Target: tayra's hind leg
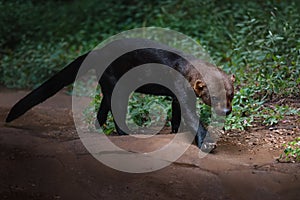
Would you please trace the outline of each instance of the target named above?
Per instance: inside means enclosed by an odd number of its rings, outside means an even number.
[[[108,115],[108,112],[111,111],[111,99],[110,95],[107,95],[103,94],[103,97],[101,102],[100,105],[99,109],[97,113],[97,121],[99,122],[95,122],[95,127],[98,129],[104,125],[106,123]],[[120,128],[119,127],[115,121],[114,119],[114,121],[115,127],[118,134],[121,135],[126,135],[126,133]]]
[[[172,100],[172,116],[171,123],[172,129],[172,133],[177,133],[180,125],[181,119],[181,114],[180,105],[176,97],[175,96]]]
[[[113,109],[112,115],[113,115],[115,127],[118,134],[121,135],[128,135],[130,131],[126,123],[126,118],[128,103],[128,99],[129,97],[125,94],[124,94],[117,97],[116,96],[117,102],[111,106],[113,106],[114,106]],[[112,111],[112,107],[111,107],[111,111]]]

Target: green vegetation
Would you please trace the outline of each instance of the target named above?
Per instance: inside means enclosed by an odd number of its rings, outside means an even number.
[[[35,87],[52,75],[77,56],[93,48],[100,42],[109,37],[122,31],[138,27],[144,27],[153,26],[169,28],[183,33],[190,36],[200,43],[210,54],[218,65],[226,71],[236,75],[236,93],[233,103],[233,113],[228,117],[225,125],[225,129],[245,129],[257,122],[267,126],[274,125],[283,119],[284,115],[299,115],[299,110],[282,106],[269,107],[265,103],[285,97],[299,98],[300,88],[300,69],[299,65],[300,57],[300,4],[296,1],[290,1],[268,0],[264,1],[206,0],[193,0],[181,1],[177,0],[155,1],[128,0],[114,1],[97,1],[93,0],[83,1],[58,0],[40,1],[34,0],[30,1],[0,1],[0,83],[8,87],[17,88],[31,88]],[[151,102],[155,101],[164,107],[164,113],[170,114],[170,102],[163,96],[154,101],[154,97],[133,95],[129,105],[132,122],[147,126],[152,119],[149,116],[149,109],[153,109]],[[202,105],[203,109],[199,115],[206,116],[210,114],[208,108]],[[112,118],[107,126],[108,133],[113,131]],[[97,106],[100,100],[100,95],[92,102],[92,107]]]
[[[299,137],[294,140],[290,142],[289,143],[284,145],[286,147],[283,154],[280,155],[279,161],[289,162],[293,162],[300,161],[300,137]]]

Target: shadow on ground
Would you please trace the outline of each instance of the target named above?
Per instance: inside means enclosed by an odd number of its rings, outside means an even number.
[[[181,158],[169,166],[161,170],[149,173],[139,174],[131,174],[117,171],[107,167],[92,157],[85,149],[78,137],[73,123],[71,109],[71,98],[62,92],[30,111],[20,118],[9,124],[3,123],[11,105],[27,93],[25,91],[9,90],[1,88],[0,109],[0,194],[1,199],[122,199],[173,199],[273,199],[299,199],[300,191],[300,164],[277,163],[275,158],[281,153],[282,149],[273,149],[264,143],[259,143],[262,138],[258,136],[267,130],[238,133],[227,133],[219,142],[218,150],[202,159],[198,158],[198,149],[192,145]],[[169,140],[174,135],[167,134],[163,135],[156,135],[149,143],[146,139],[142,145],[129,136],[111,137],[112,141],[121,146],[129,149],[133,146],[138,148],[146,147],[150,149]],[[255,143],[249,144],[255,135]],[[249,141],[238,139],[242,137]]]

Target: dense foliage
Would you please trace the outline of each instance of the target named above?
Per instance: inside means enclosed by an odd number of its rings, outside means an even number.
[[[255,123],[270,125],[276,124],[285,115],[299,115],[299,110],[283,106],[271,107],[264,103],[284,97],[299,97],[300,83],[300,69],[299,65],[300,57],[300,7],[298,1],[282,1],[268,0],[264,1],[204,0],[190,0],[182,1],[178,0],[154,1],[131,0],[111,1],[97,1],[93,0],[83,1],[68,0],[36,1],[0,1],[0,83],[8,87],[21,88],[30,88],[35,87],[59,70],[75,57],[91,49],[103,40],[122,31],[138,27],[156,26],[176,30],[192,37],[206,48],[217,64],[227,72],[235,74],[237,91],[234,100],[233,112],[228,118],[225,128],[245,129]],[[148,115],[155,98],[150,96],[136,96],[132,97],[129,108],[133,121],[139,125],[148,123],[150,119]],[[169,114],[170,102],[161,97],[158,102],[165,106],[165,112]],[[201,115],[209,115],[209,109],[202,105]],[[96,97],[94,104],[99,104],[100,97]],[[142,101],[142,106],[134,106]],[[108,123],[109,132],[113,130]]]

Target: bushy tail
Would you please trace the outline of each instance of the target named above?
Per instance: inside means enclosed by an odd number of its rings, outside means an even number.
[[[30,109],[36,105],[44,101],[55,94],[64,87],[74,82],[76,78],[76,76],[82,63],[88,54],[88,53],[85,54],[79,57],[69,64],[59,72],[52,77],[37,88],[31,92],[15,104],[10,111],[6,119],[6,122],[11,122],[25,113]]]

